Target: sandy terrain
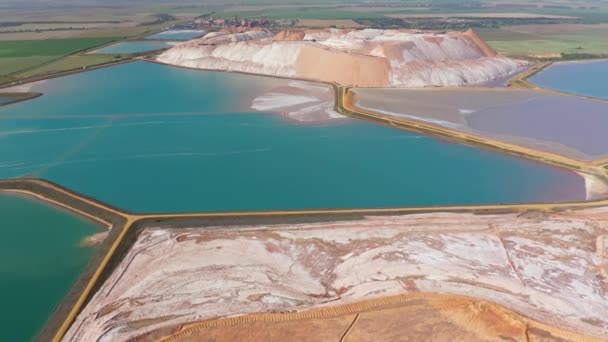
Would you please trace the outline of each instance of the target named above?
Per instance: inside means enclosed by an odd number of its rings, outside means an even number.
[[[246,72],[277,76],[292,77],[338,83],[348,85],[375,87],[391,86],[412,87],[459,85],[480,83],[514,73],[518,68],[518,63],[499,55],[480,39],[474,31],[441,33],[437,32],[406,30],[350,30],[346,29],[296,30],[282,31],[273,37],[268,31],[230,32],[211,33],[203,37],[180,44],[160,55],[157,60],[165,63],[195,68]]]
[[[94,246],[99,245],[107,238],[109,234],[109,229],[108,231],[100,232],[91,235],[86,237],[81,241],[80,245],[84,247],[90,247]]]
[[[325,309],[309,310],[301,313],[265,314],[256,314],[232,318],[200,321],[189,325],[157,330],[142,337],[141,341],[163,340],[167,342],[172,341],[252,341],[381,341],[460,341],[464,342],[481,341],[502,341],[506,340],[526,342],[549,341],[578,341],[576,337],[530,321],[514,312],[490,303],[454,296],[429,295],[427,296],[410,294],[338,306]]]
[[[574,96],[529,90],[510,90],[502,89],[482,90],[473,88],[469,88],[444,90],[404,89],[352,89],[355,96],[355,104],[359,107],[390,115],[428,122],[450,128],[475,133],[508,142],[584,160],[595,160],[608,155],[608,137],[603,133],[603,129],[608,123],[608,118],[605,114],[608,109],[608,103]]]
[[[431,294],[427,296],[410,294],[367,301],[324,309],[309,310],[301,313],[257,314],[238,317],[203,321],[183,326],[157,330],[142,337],[142,341],[162,340],[167,342],[174,341],[186,342],[191,341],[242,341],[246,340],[267,341],[409,341],[481,341],[520,341],[524,342],[551,341],[580,341],[580,336],[557,330],[528,320],[514,312],[490,303],[461,297],[436,295]]]
[[[202,320],[264,312],[279,313],[331,307],[372,299],[411,293],[438,293],[469,296],[498,304],[525,316],[558,328],[608,338],[607,260],[608,250],[608,208],[600,208],[550,213],[534,212],[500,214],[438,213],[386,216],[355,217],[307,223],[180,229],[153,228],[145,229],[114,272],[80,314],[64,339],[68,341],[121,341],[159,330],[178,329],[180,325]],[[433,330],[422,330],[428,334],[444,334],[446,329],[462,329],[449,324],[458,318],[462,319],[460,327],[467,325],[468,318],[464,311],[452,314],[453,319]],[[427,314],[449,316],[449,312],[422,301],[421,310]],[[506,329],[516,335],[518,325],[500,324],[492,329]],[[415,319],[406,315],[396,320]],[[366,325],[355,326],[363,333]]]
[[[462,18],[539,18],[562,19],[574,19],[578,17],[570,16],[564,16],[543,14],[527,13],[517,13],[512,13],[448,13],[426,14],[388,14],[385,16],[396,18],[447,18],[453,17]]]
[[[594,200],[608,197],[608,183],[606,183],[606,180],[597,176],[592,176],[587,174],[579,173],[585,180],[585,185],[587,200]]]

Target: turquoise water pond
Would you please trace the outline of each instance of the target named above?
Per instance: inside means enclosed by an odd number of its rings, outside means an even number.
[[[486,150],[453,143],[380,125],[351,119],[315,124],[299,124],[272,113],[258,113],[248,109],[250,99],[262,90],[287,85],[289,81],[257,76],[183,69],[140,61],[49,80],[34,89],[46,95],[32,100],[0,108],[0,178],[27,176],[45,178],[124,209],[139,212],[164,212],[407,206],[580,200],[584,198],[583,179],[572,172]]]
[[[45,204],[29,197],[0,192],[0,211],[2,234],[0,241],[0,279],[0,299],[5,309],[0,312],[0,341],[30,341],[38,334],[56,307],[67,293],[95,250],[78,245],[85,236],[95,233],[98,228],[96,224],[65,211]]]
[[[0,95],[0,105],[8,103],[15,100],[15,98],[10,96],[4,96]]]
[[[608,60],[602,60],[600,61],[578,62],[567,62],[554,64],[530,78],[531,83],[544,87],[576,94],[608,99],[608,87],[605,80],[608,76]]]
[[[196,38],[203,35],[207,32],[203,30],[170,30],[162,32],[152,35],[144,37],[148,39],[173,40],[188,40]]]

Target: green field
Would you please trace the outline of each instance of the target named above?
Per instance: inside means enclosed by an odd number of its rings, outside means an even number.
[[[119,39],[115,37],[100,37],[98,38],[76,38],[45,40],[32,40],[10,41],[0,41],[0,58],[5,57],[19,57],[42,56],[61,56],[111,42]]]
[[[261,10],[255,11],[231,11],[229,10],[216,12],[212,14],[221,17],[229,17],[229,18],[237,16],[241,18],[254,18],[277,19],[346,19],[383,18],[384,14],[373,12],[367,12],[351,11],[332,8],[312,7],[294,7],[282,8],[278,8]]]
[[[608,54],[608,29],[585,29],[572,32],[547,34],[515,32],[503,29],[478,29],[478,34],[492,47],[502,53],[514,56],[543,55],[558,54],[588,54],[601,55]]]
[[[240,5],[226,6],[195,7],[190,9],[221,17],[261,18],[276,19],[375,19],[382,18],[389,14],[442,14],[475,13],[530,13],[576,17],[580,18],[579,22],[587,24],[608,22],[608,7],[602,6],[595,8],[535,8],[523,7],[519,8],[515,5],[511,8],[497,8],[492,6],[484,7],[475,7],[474,1],[471,6],[456,6],[462,5],[461,1],[457,3],[453,1],[404,1],[398,5],[405,7],[410,6],[422,6],[418,8],[405,9],[386,7],[386,10],[373,4],[366,3],[366,5],[376,8],[372,11],[365,11],[365,6],[354,10],[349,6],[338,6],[344,3],[328,1],[323,3],[327,4],[332,3],[337,6],[326,7],[316,7],[312,4],[297,6],[279,6],[274,7],[260,3],[250,3],[248,8],[243,1]],[[519,19],[530,23],[530,19]],[[285,3],[278,0],[277,3]]]
[[[94,54],[88,55],[79,55],[69,56],[47,64],[37,68],[14,75],[23,78],[38,76],[43,76],[49,74],[76,69],[81,69],[81,68],[109,62],[115,59],[110,55]]]
[[[47,62],[57,58],[53,56],[32,56],[28,57],[10,57],[0,58],[0,75],[4,75],[13,73],[18,71],[37,66],[46,62]]]
[[[20,71],[24,71],[73,53],[86,49],[105,44],[120,39],[115,37],[102,37],[98,38],[77,38],[63,39],[39,40],[0,41],[0,76],[12,74]]]
[[[539,9],[525,8],[499,9],[491,7],[483,8],[440,8],[429,10],[404,10],[379,12],[385,14],[447,14],[470,13],[528,13],[549,15],[579,17],[582,23],[589,24],[608,22],[608,7],[604,7],[589,9],[581,9],[573,8],[569,9],[551,8],[537,8]]]

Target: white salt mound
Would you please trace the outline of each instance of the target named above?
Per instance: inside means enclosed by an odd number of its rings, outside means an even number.
[[[517,62],[499,55],[479,38],[474,31],[441,33],[428,31],[367,29],[363,30],[286,30],[275,35],[266,29],[238,30],[233,29],[209,33],[203,37],[179,44],[160,55],[157,60],[165,63],[195,68],[246,72],[273,76],[292,77],[337,83],[347,85],[374,87],[404,87],[455,86],[478,83],[505,76],[516,71],[518,67]]]

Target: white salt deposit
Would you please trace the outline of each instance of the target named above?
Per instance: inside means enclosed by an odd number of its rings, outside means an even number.
[[[248,72],[268,75],[305,78],[361,86],[391,86],[414,87],[460,85],[483,82],[515,72],[519,66],[515,61],[499,56],[482,41],[473,31],[453,33],[422,32],[391,30],[366,30],[356,31],[331,29],[327,30],[304,31],[292,30],[283,32],[280,39],[271,38],[272,34],[267,31],[254,31],[234,33],[226,32],[215,32],[198,39],[178,45],[160,55],[157,60],[166,63],[197,68]]]

